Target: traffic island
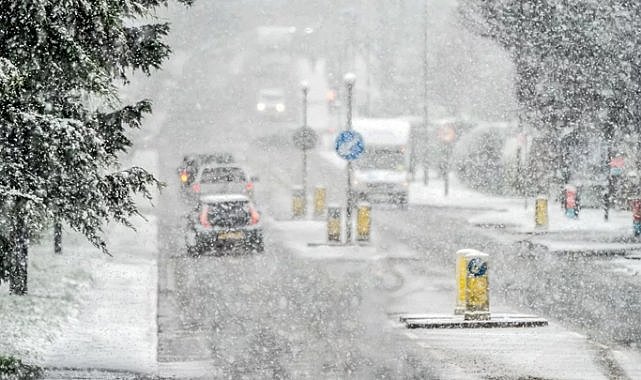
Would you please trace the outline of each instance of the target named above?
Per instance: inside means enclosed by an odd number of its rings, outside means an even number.
[[[510,328],[541,327],[548,326],[548,321],[542,318],[531,315],[507,314],[491,314],[490,319],[482,320],[465,320],[464,316],[460,315],[417,314],[415,315],[405,315],[400,317],[400,322],[404,324],[407,329],[451,329],[474,328]]]
[[[413,329],[420,328],[432,329],[443,328],[512,328],[548,326],[547,320],[536,316],[512,314],[490,314],[489,273],[490,263],[488,254],[472,249],[464,249],[456,252],[456,280],[456,306],[453,315],[441,315],[419,314],[401,316],[399,321],[409,328]]]

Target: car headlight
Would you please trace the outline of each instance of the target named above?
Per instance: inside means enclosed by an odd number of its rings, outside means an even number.
[[[280,103],[276,105],[276,108],[277,112],[282,112],[286,109],[285,108],[284,104],[283,104]]]
[[[258,111],[264,111],[266,109],[266,105],[263,103],[258,103],[257,106],[256,105]]]

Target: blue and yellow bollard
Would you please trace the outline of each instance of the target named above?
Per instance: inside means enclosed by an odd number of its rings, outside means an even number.
[[[371,223],[371,207],[369,203],[363,202],[357,205],[357,227],[356,225],[357,233],[357,241],[370,241]]]
[[[456,252],[456,304],[454,314],[457,315],[463,315],[465,311],[466,289],[467,265],[465,254],[473,252],[474,250],[464,249]]]
[[[341,208],[334,206],[330,206],[327,210],[327,238],[328,242],[341,242]]]
[[[316,186],[314,193],[314,216],[319,217],[323,216],[325,212],[326,194],[326,188],[322,186]]]
[[[304,192],[302,187],[294,187],[292,190],[292,212],[293,218],[300,218],[304,217],[305,213],[305,205]]]
[[[464,320],[490,320],[489,286],[489,255],[475,250],[469,250],[464,256],[466,263],[465,305]]]
[[[535,224],[536,228],[548,228],[549,221],[548,218],[548,198],[544,196],[540,196],[536,198],[535,205]]]

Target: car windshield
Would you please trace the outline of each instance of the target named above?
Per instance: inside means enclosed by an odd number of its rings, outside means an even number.
[[[210,163],[229,164],[234,162],[233,154],[228,153],[217,153],[213,154],[202,154],[198,156],[199,160],[204,163]]]
[[[246,177],[243,170],[239,168],[233,167],[217,167],[215,168],[207,168],[203,169],[201,176],[201,183],[206,184],[217,184],[233,182],[234,183],[241,183],[246,181]]]
[[[364,154],[357,160],[355,160],[354,165],[357,169],[371,169],[388,170],[401,171],[405,169],[405,155],[402,150],[389,148],[366,148]]]

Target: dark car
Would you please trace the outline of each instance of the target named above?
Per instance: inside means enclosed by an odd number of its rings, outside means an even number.
[[[192,198],[216,194],[244,194],[253,200],[254,190],[254,184],[259,179],[256,177],[248,177],[244,169],[236,165],[225,165],[203,166],[194,178],[190,191]]]
[[[179,178],[181,183],[181,189],[185,190],[192,186],[201,167],[208,164],[229,164],[235,162],[233,155],[225,152],[221,152],[217,153],[195,154],[185,155],[181,164],[178,169]]]
[[[188,252],[193,255],[199,255],[209,250],[220,253],[227,249],[239,247],[247,251],[261,252],[264,250],[263,231],[260,214],[255,206],[247,196],[239,194],[221,194],[201,196],[193,214],[188,218],[188,228],[186,234],[186,240]]]

